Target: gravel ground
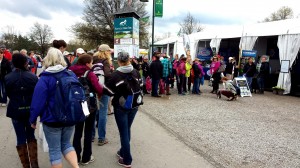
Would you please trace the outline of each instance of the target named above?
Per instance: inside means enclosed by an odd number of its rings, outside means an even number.
[[[172,90],[172,95],[168,97],[156,98],[146,95],[141,110],[154,118],[175,134],[184,142],[212,163],[217,167],[244,168],[258,168],[262,167],[267,168],[280,168],[287,167],[289,168],[300,167],[300,116],[299,107],[300,99],[296,97],[274,95],[270,92],[260,95],[255,94],[251,97],[240,98],[236,101],[228,102],[223,96],[221,100],[214,95],[209,93],[211,87],[205,86],[200,89],[204,92],[202,95],[188,95],[184,96],[178,95],[175,89]]]

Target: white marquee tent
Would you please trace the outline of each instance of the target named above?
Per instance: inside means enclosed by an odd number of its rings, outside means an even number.
[[[290,62],[289,67],[291,67],[297,56],[300,48],[300,18],[296,19],[290,19],[278,21],[262,23],[251,24],[235,26],[221,26],[218,28],[211,29],[201,32],[188,35],[189,41],[191,46],[190,51],[193,59],[196,55],[199,40],[200,41],[210,41],[210,46],[216,48],[216,52],[219,50],[220,44],[222,39],[240,38],[240,50],[252,50],[258,37],[269,36],[278,36],[278,44],[280,61],[285,60],[289,60]],[[173,37],[156,42],[155,45],[166,45],[168,48],[170,43],[175,45],[173,53],[177,54],[181,54],[185,53],[185,50],[182,37]],[[279,76],[278,83],[277,85],[283,87],[285,90],[285,94],[290,93],[291,83],[291,76],[290,72],[286,73],[281,72]],[[169,49],[167,49],[167,54],[169,54]]]

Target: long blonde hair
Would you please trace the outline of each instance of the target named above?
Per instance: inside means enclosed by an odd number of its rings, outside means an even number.
[[[102,60],[105,60],[106,59],[110,65],[112,65],[111,56],[111,54],[107,54],[106,51],[98,51],[98,58]]]
[[[61,66],[66,67],[67,65],[64,59],[64,57],[60,50],[52,47],[48,50],[46,57],[44,59],[44,67],[42,68],[47,69],[49,67],[59,65],[63,65]]]

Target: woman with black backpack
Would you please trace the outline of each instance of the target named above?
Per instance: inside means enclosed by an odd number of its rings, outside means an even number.
[[[77,156],[78,161],[83,165],[87,165],[95,161],[94,156],[92,156],[92,132],[94,127],[94,123],[96,116],[97,106],[96,93],[100,97],[102,96],[103,86],[99,84],[97,76],[91,71],[93,61],[93,57],[87,54],[82,54],[78,59],[77,64],[73,65],[69,69],[73,71],[79,79],[79,80],[83,85],[86,90],[88,106],[90,114],[85,121],[77,124],[76,123],[74,136],[73,141],[73,145],[75,149]],[[84,144],[83,148],[82,157],[81,156],[81,152],[82,150],[81,141],[83,133],[84,131]]]
[[[120,66],[116,71],[111,74],[111,79],[105,82],[105,86],[108,86],[107,90],[111,96],[114,96],[112,101],[113,107],[114,105],[115,119],[119,130],[121,145],[120,149],[117,153],[118,158],[119,156],[118,163],[125,168],[131,168],[132,158],[130,150],[130,129],[136,114],[138,110],[139,105],[143,104],[142,97],[142,92],[141,88],[143,85],[139,72],[133,68],[133,67],[130,63],[129,55],[125,52],[119,52],[118,55],[118,65]]]

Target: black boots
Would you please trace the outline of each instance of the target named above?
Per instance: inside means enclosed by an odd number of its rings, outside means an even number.
[[[20,145],[16,147],[17,149],[20,160],[23,166],[23,168],[30,168],[30,164],[28,155],[27,144],[22,144],[24,145]]]
[[[34,140],[30,140],[28,144],[29,157],[30,157],[31,168],[39,168],[38,161],[37,147],[37,143],[36,139],[32,139]]]
[[[38,162],[37,147],[37,141],[34,139],[27,142],[29,143],[27,144],[20,145],[16,147],[17,149],[20,160],[23,166],[23,168],[39,168]],[[27,148],[28,145],[28,150]]]

